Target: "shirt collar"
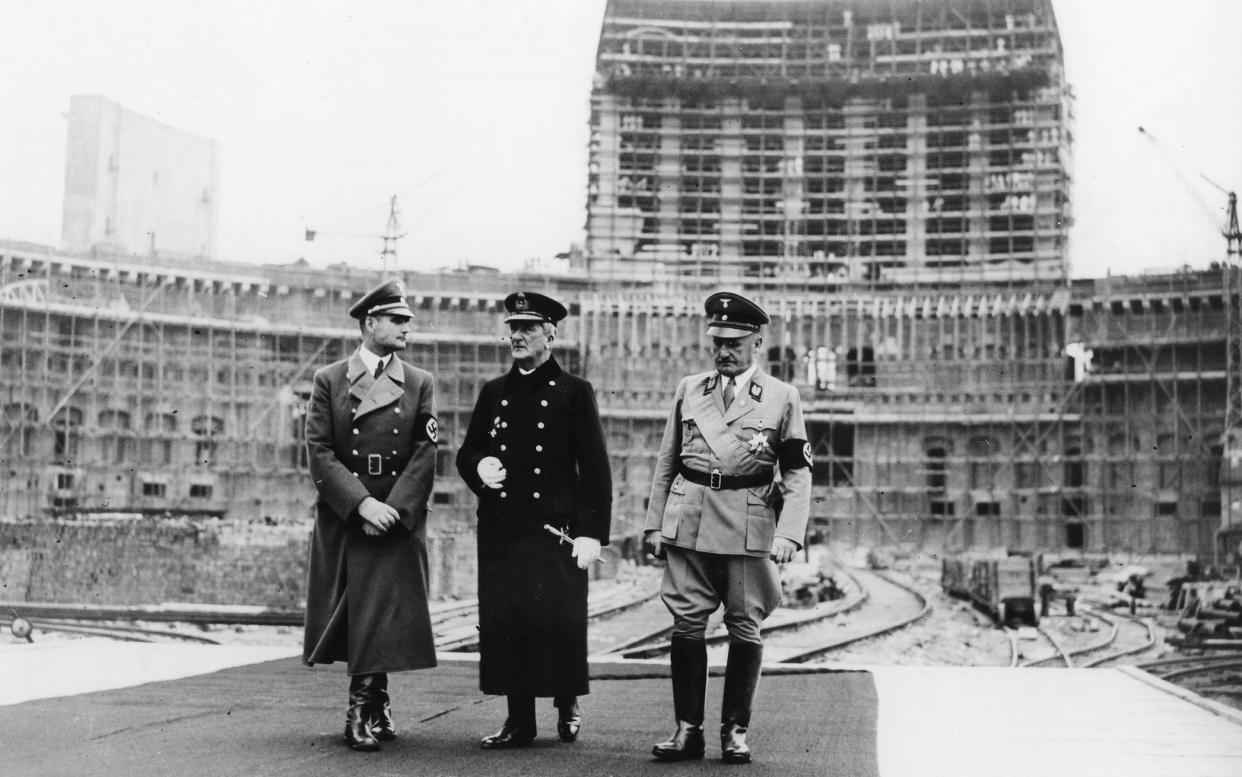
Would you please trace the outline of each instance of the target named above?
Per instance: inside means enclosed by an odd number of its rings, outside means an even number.
[[[743,373],[733,378],[734,382],[735,391],[738,395],[744,390],[756,371],[758,366],[757,361]],[[722,392],[724,384],[729,378],[720,373],[721,388]]]
[[[382,364],[387,365],[387,358],[378,355],[372,352],[363,345],[359,346],[359,356],[366,367],[369,373],[374,374],[376,369],[377,365]]]

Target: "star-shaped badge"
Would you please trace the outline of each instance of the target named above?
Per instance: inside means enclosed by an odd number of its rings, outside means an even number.
[[[769,449],[767,437],[761,432],[757,431],[747,443],[751,452],[756,455],[765,450]]]

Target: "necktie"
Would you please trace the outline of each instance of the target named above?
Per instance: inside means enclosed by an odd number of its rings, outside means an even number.
[[[723,391],[723,396],[724,406],[726,410],[730,407],[735,397],[735,393],[734,382],[732,378],[727,378],[725,384]]]
[[[378,379],[383,372],[384,372],[385,364],[384,360],[381,359],[377,364],[373,376],[374,378]]]

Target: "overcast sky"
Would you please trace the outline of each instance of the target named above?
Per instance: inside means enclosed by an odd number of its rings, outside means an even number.
[[[379,238],[344,236],[382,234],[390,195],[398,195],[405,237],[399,245],[402,265],[420,270],[472,262],[512,269],[530,257],[549,257],[581,239],[584,221],[589,93],[604,0],[206,0],[198,2],[119,0],[0,0],[0,237],[59,245],[67,111],[71,94],[97,94],[172,126],[218,140],[221,155],[219,241],[221,258],[245,262],[343,261],[378,265]],[[1202,173],[1228,189],[1242,188],[1241,2],[1237,0],[1054,0],[1076,105],[1071,259],[1077,276],[1205,264],[1223,258],[1224,195],[1201,180]],[[1180,171],[1136,131],[1141,124],[1159,138]],[[312,244],[303,241],[304,225],[326,235]]]

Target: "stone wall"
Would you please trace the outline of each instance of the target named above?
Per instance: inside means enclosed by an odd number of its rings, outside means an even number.
[[[0,600],[109,605],[184,603],[254,605],[285,609],[304,607],[309,524],[272,525],[213,519],[143,517],[139,518],[0,521]],[[476,576],[475,545],[473,528],[432,520],[428,542],[431,594],[434,599],[474,597]]]

